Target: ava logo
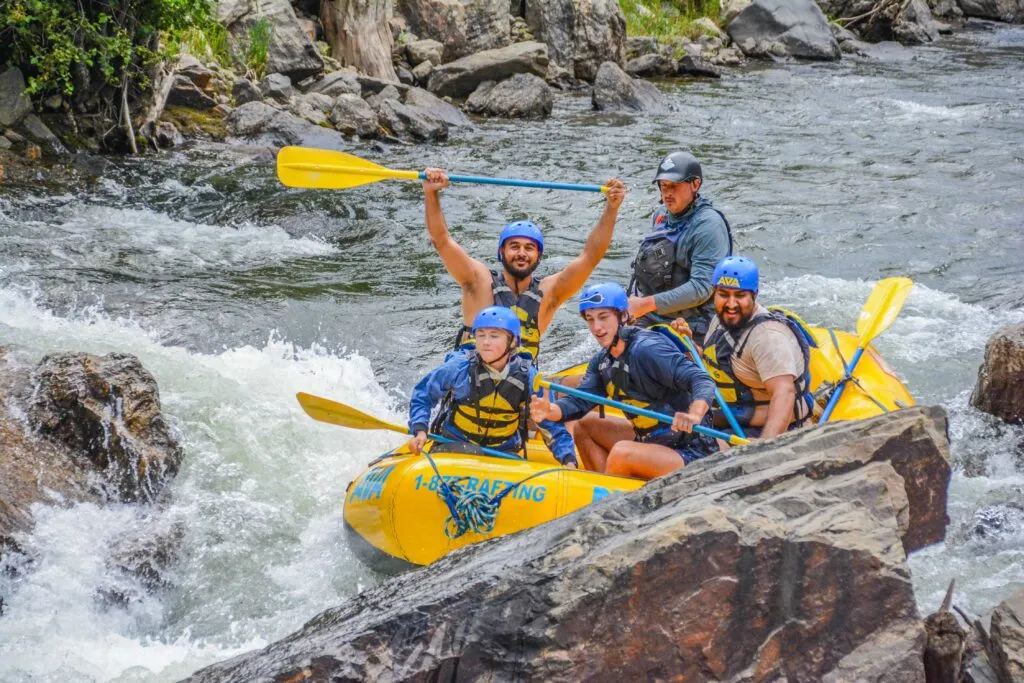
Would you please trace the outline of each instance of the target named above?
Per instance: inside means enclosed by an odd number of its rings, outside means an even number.
[[[670,159],[666,159],[660,166],[661,170],[665,171],[676,168],[674,162]]]
[[[740,284],[737,278],[733,277],[725,276],[721,276],[717,282],[717,285],[722,286],[726,286],[739,287]]]

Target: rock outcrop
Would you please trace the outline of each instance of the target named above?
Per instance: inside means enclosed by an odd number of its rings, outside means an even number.
[[[875,42],[894,40],[909,45],[933,41],[938,37],[939,27],[933,16],[931,9],[925,0],[902,0],[898,2],[891,0],[817,0],[823,11],[847,27],[855,29],[866,41]]]
[[[23,117],[32,112],[32,106],[30,100],[24,93],[26,86],[22,72],[16,68],[10,68],[0,73],[0,128],[9,126],[20,121]]]
[[[1016,23],[1024,23],[1024,0],[958,0],[962,12],[967,16]]]
[[[613,62],[605,62],[600,68],[594,81],[592,96],[593,107],[598,110],[616,112],[660,112],[669,110],[667,98],[652,84],[643,80],[632,78]]]
[[[438,41],[444,46],[443,61],[451,61],[480,51],[497,49],[510,44],[509,0],[398,0],[395,5],[395,11],[404,18],[410,31],[418,36]]]
[[[992,612],[989,634],[989,659],[999,678],[999,683],[1015,683],[1024,680],[1024,591],[1019,591],[1001,603]]]
[[[548,67],[548,54],[546,44],[535,42],[524,42],[515,44],[501,49],[485,50],[434,68],[430,75],[427,89],[441,97],[448,96],[459,98],[467,97],[482,83],[489,81],[500,81],[520,73],[530,73],[542,77],[546,75]]]
[[[728,35],[746,55],[757,57],[792,57],[821,60],[836,60],[840,58],[839,46],[832,34],[826,17],[813,0],[753,0],[727,26]]]
[[[14,546],[14,535],[32,528],[31,508],[36,503],[67,504],[85,501],[153,501],[178,470],[183,452],[162,414],[156,382],[134,355],[110,354],[102,357],[86,354],[58,354],[45,357],[34,369],[8,359],[0,348],[0,546]]]
[[[531,32],[535,38],[547,44],[552,62],[572,73],[575,78],[586,81],[593,81],[601,64],[607,61],[623,63],[626,37],[626,21],[618,0],[547,0],[543,2],[526,2],[525,18]]]
[[[972,405],[978,409],[996,416],[1008,422],[1024,425],[1024,323],[1001,328],[995,333],[986,346],[984,360],[978,375],[978,380],[971,398]]]
[[[217,17],[238,40],[246,41],[253,26],[258,20],[267,20],[272,27],[266,66],[268,73],[282,73],[297,81],[320,72],[324,66],[322,58],[305,32],[288,0],[220,0],[217,4]]]
[[[230,134],[251,143],[275,147],[290,145],[300,145],[323,148],[338,149],[344,146],[344,137],[340,132],[314,124],[289,112],[274,107],[264,102],[254,101],[238,107],[227,116],[226,123]]]
[[[631,493],[608,498],[537,528],[461,550],[425,569],[400,575],[309,621],[301,630],[266,648],[198,671],[192,681],[306,680],[540,680],[837,681],[871,680],[923,683],[924,629],[905,562],[906,552],[943,539],[949,464],[946,415],[940,408],[912,408],[863,422],[829,424],[702,460]]]
[[[466,110],[475,114],[491,117],[538,119],[550,116],[553,106],[553,95],[551,89],[544,80],[532,74],[520,74],[499,83],[486,82],[478,87],[466,102]]]

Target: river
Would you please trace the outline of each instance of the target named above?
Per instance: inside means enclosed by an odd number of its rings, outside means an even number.
[[[38,508],[36,530],[21,541],[35,563],[16,578],[0,570],[0,681],[166,681],[284,636],[312,616],[380,580],[355,561],[340,531],[345,484],[372,458],[401,440],[394,434],[343,430],[309,421],[293,399],[297,390],[332,397],[399,423],[413,382],[442,356],[459,324],[458,289],[444,271],[425,236],[419,184],[393,180],[342,192],[284,190],[276,181],[271,158],[200,146],[188,151],[111,163],[96,177],[84,169],[75,187],[0,186],[0,344],[19,348],[10,362],[29,363],[54,350],[128,351],[138,355],[160,384],[165,411],[182,438],[187,454],[169,505],[152,511],[129,506]],[[588,97],[559,97],[552,118],[540,123],[491,122],[436,146],[355,144],[350,151],[396,169],[440,166],[459,173],[593,183],[618,175],[630,185],[610,251],[595,276],[626,282],[629,263],[657,201],[649,180],[662,153],[688,147],[704,162],[705,190],[733,224],[738,250],[762,266],[762,301],[789,306],[810,322],[849,329],[877,279],[906,274],[916,282],[901,316],[875,344],[921,403],[942,403],[950,412],[955,461],[947,542],[916,554],[910,562],[922,612],[935,609],[950,578],[958,578],[957,605],[978,615],[1024,583],[1024,516],[1012,505],[1024,487],[1024,434],[974,412],[967,404],[987,338],[1002,324],[1024,320],[1024,28],[973,23],[970,29],[926,47],[876,47],[884,59],[749,67],[717,81],[661,83],[676,109],[673,114],[636,118],[590,112]],[[540,272],[561,266],[578,253],[604,202],[589,194],[458,185],[444,192],[444,207],[456,239],[481,260],[493,257],[497,232],[506,221],[528,217],[546,228],[547,250]],[[125,532],[183,528],[181,556],[165,593],[147,595],[136,581],[105,568],[111,546]],[[546,335],[544,366],[551,369],[585,358],[595,347],[568,305]],[[132,597],[127,606],[110,607],[95,596],[112,589]]]

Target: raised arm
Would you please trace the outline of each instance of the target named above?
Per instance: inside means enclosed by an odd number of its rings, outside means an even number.
[[[611,179],[606,184],[608,188],[604,212],[595,227],[590,232],[581,254],[573,260],[560,271],[542,280],[542,287],[546,284],[545,299],[546,307],[550,315],[576,293],[580,290],[605,254],[611,240],[618,212],[627,191],[624,183],[617,179]]]
[[[426,225],[429,236],[446,269],[462,288],[471,288],[479,281],[488,279],[489,275],[485,265],[469,256],[467,252],[451,237],[440,205],[440,191],[450,184],[444,171],[434,168],[426,168],[427,179],[423,183]]]

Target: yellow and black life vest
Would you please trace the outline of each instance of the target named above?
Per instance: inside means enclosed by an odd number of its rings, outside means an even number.
[[[469,396],[464,401],[456,401],[450,393],[439,417],[440,430],[443,434],[447,425],[455,427],[461,435],[478,445],[486,447],[499,447],[520,435],[520,443],[525,444],[524,434],[527,428],[529,388],[529,361],[513,357],[509,361],[508,373],[503,379],[495,380],[482,364],[475,352],[470,351],[471,359],[469,368],[471,387]]]
[[[804,372],[795,379],[797,396],[794,408],[794,427],[801,426],[810,414],[813,398],[810,393],[810,349],[808,340],[799,323],[780,310],[770,310],[754,316],[736,333],[732,333],[720,324],[705,341],[703,356],[710,376],[716,383],[725,401],[736,410],[736,417],[741,424],[746,425],[753,414],[753,409],[760,405],[768,405],[771,401],[755,399],[752,389],[736,378],[732,363],[734,357],[739,358],[745,348],[752,330],[760,324],[771,321],[782,322],[789,328],[799,343],[804,362]],[[801,410],[801,401],[807,410]],[[805,417],[800,418],[801,412],[806,412]]]
[[[666,402],[655,400],[642,400],[634,397],[641,395],[649,395],[630,373],[629,362],[629,345],[638,334],[657,334],[635,327],[622,327],[619,333],[619,337],[627,347],[618,358],[613,358],[607,350],[598,364],[598,369],[608,397],[626,404],[671,415],[677,410]],[[625,417],[630,421],[638,441],[643,441],[656,432],[661,433],[670,431],[669,426],[652,418],[626,413]],[[680,435],[680,440],[685,441],[684,437]]]
[[[540,280],[533,278],[529,287],[517,297],[506,283],[502,274],[496,270],[491,270],[492,282],[492,294],[495,305],[509,308],[515,312],[521,323],[521,338],[517,354],[523,356],[528,356],[535,364],[538,358],[540,341],[539,316],[543,295],[539,286]],[[455,348],[459,349],[472,342],[472,329],[465,325],[457,336]]]

